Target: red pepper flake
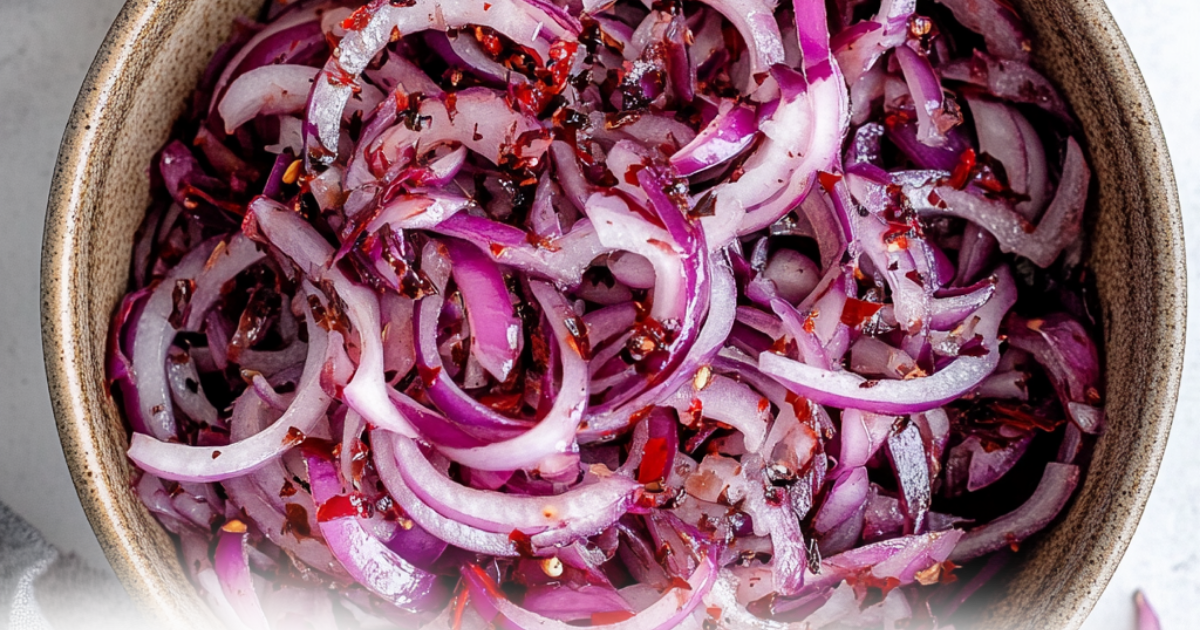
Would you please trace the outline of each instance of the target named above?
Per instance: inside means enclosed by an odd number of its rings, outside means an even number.
[[[634,613],[626,611],[611,611],[607,612],[596,612],[591,614],[591,624],[596,626],[613,624],[625,621],[635,617]]]
[[[477,565],[473,564],[467,564],[467,570],[474,574],[482,584],[484,588],[490,596],[496,599],[507,599],[507,597],[494,580],[486,571]]]
[[[220,457],[222,453],[218,450],[214,450],[211,456],[213,460],[215,460]]]
[[[769,409],[770,405],[769,400],[765,398],[760,398],[757,407],[759,413],[764,413]]]
[[[958,580],[958,576],[952,572],[960,566],[951,561],[947,560],[942,563],[942,568],[940,580],[941,584],[947,584],[955,582]]]
[[[452,630],[461,630],[463,617],[466,606],[469,600],[469,591],[464,587],[456,597],[453,620]]]
[[[285,521],[281,531],[281,535],[292,534],[298,541],[304,538],[311,537],[311,528],[309,523],[307,511],[302,505],[295,503],[287,503],[284,510],[285,514]]]
[[[281,498],[285,498],[293,496],[298,492],[291,480],[285,479],[280,491],[279,490],[279,495]]]
[[[352,14],[342,21],[341,26],[344,30],[351,31],[358,31],[364,29],[369,23],[372,16],[370,12],[366,6],[362,6],[355,10]]]
[[[859,586],[867,588],[877,588],[881,590],[884,597],[901,584],[899,579],[894,577],[879,578],[870,573],[870,569],[866,569],[861,573],[857,575],[848,576],[845,582],[857,590]]]
[[[815,334],[816,319],[821,315],[819,309],[812,309],[805,317],[802,327],[805,332],[809,334]]]
[[[817,176],[820,184],[825,191],[832,193],[835,185],[844,178],[840,175],[823,171],[819,171]]]
[[[668,583],[670,588],[690,591],[692,588],[691,584],[681,577],[673,576]]]
[[[658,437],[647,440],[642,461],[640,466],[638,479],[639,483],[646,484],[662,480],[672,454],[668,453],[667,442],[665,438]]]
[[[843,309],[841,317],[841,322],[847,326],[854,328],[859,328],[878,313],[881,309],[883,305],[879,303],[869,302],[853,298],[848,298]]]
[[[306,435],[299,429],[293,426],[294,427],[290,427],[282,442],[285,447],[292,447],[298,445],[306,439]]]
[[[327,81],[332,85],[339,87],[353,86],[356,80],[355,76],[344,69],[336,59],[333,59],[332,70],[327,73]]]
[[[364,469],[369,457],[370,451],[364,442],[358,438],[354,438],[351,442],[351,446],[350,450],[352,482],[357,486],[361,486]]]
[[[476,26],[474,32],[477,41],[483,46],[484,50],[494,57],[498,56],[503,52],[504,46],[502,42],[492,29],[480,26]]]
[[[708,616],[717,621],[719,621],[723,613],[722,609],[718,607],[707,607],[706,610]]]
[[[419,366],[418,369],[419,376],[426,387],[432,386],[439,377],[441,372],[441,368],[437,366],[431,367]]]
[[[556,252],[561,250],[561,246],[556,243],[553,239],[540,236],[534,232],[527,232],[525,238],[526,242],[538,249],[543,249],[552,252]]]
[[[564,319],[564,325],[568,331],[570,336],[567,340],[571,348],[575,351],[577,355],[586,360],[590,358],[591,354],[591,347],[586,325],[583,320],[575,316]]]
[[[785,395],[785,402],[792,406],[794,413],[800,422],[806,422],[812,420],[812,411],[808,399],[788,391]]]
[[[489,11],[492,6],[492,4],[491,3],[487,3],[485,2],[483,6],[484,6],[484,11]]]
[[[630,165],[624,176],[626,183],[636,186],[639,185],[638,177],[638,173],[648,167],[643,162]]]
[[[351,517],[370,518],[371,506],[359,492],[350,494],[334,496],[323,504],[319,506],[317,516],[318,522],[326,522]]]
[[[969,182],[976,165],[976,152],[969,147],[960,154],[958,163],[953,170],[950,178],[947,183],[951,186],[960,190],[966,187]]]
[[[515,529],[508,536],[509,540],[514,546],[520,555],[524,557],[534,557],[534,551],[531,536]]]

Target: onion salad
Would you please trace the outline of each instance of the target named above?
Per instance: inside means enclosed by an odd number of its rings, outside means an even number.
[[[219,619],[234,628],[788,629],[961,627],[973,600],[1069,504],[1105,420],[1098,326],[1081,234],[1091,183],[1078,126],[1057,90],[1034,68],[1029,31],[1005,0],[655,0],[376,0],[368,1],[271,1],[258,21],[240,20],[212,60],[150,173],[155,198],[134,241],[130,291],[114,311],[106,376],[129,424],[133,490],[178,542],[183,567]]]

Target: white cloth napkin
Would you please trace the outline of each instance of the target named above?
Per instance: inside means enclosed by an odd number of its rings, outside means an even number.
[[[0,502],[0,630],[76,630],[82,628],[142,628],[144,624],[121,585],[109,575],[88,567],[74,555],[61,553],[46,542],[39,532],[4,504]]]
[[[58,551],[46,543],[39,533],[6,506],[0,503],[0,601],[8,612],[5,625],[12,630],[51,630],[51,626],[42,613],[37,601],[35,586],[37,581],[59,557]]]

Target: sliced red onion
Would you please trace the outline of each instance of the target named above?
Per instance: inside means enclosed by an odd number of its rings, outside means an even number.
[[[334,576],[344,576],[345,572],[319,537],[304,536],[302,532],[292,532],[292,525],[284,511],[278,508],[245,476],[222,481],[222,486],[232,502],[245,512],[248,517],[256,523],[270,541],[287,550],[307,565]],[[309,508],[305,508],[304,522],[311,520],[315,523],[315,509],[308,497]],[[284,478],[279,477],[280,488],[284,486]],[[291,508],[294,513],[297,508]]]
[[[406,484],[423,502],[448,518],[479,529],[507,534],[516,530],[532,535],[548,530],[571,529],[571,534],[584,538],[604,529],[624,514],[633,501],[640,485],[628,478],[614,475],[579,484],[566,493],[550,497],[526,497],[470,488],[456,484],[433,468],[412,441],[400,436],[394,439],[395,458]]]
[[[831,473],[859,468],[866,465],[885,443],[895,421],[894,416],[889,416],[865,413],[856,409],[846,409],[842,415],[840,439],[841,439],[841,449],[837,467]]]
[[[910,421],[899,431],[894,430],[887,440],[885,451],[891,463],[900,491],[900,507],[906,517],[905,534],[920,534],[924,528],[925,519],[931,504],[931,487],[930,472],[923,441],[918,426]]]
[[[416,611],[424,610],[444,600],[444,587],[435,576],[409,564],[366,530],[354,516],[339,516],[319,520],[319,526],[330,550],[356,582],[399,609]],[[305,456],[309,471],[309,482],[318,506],[324,506],[331,500],[342,496],[342,483],[332,462],[319,453],[306,449]]]
[[[220,532],[213,559],[213,563],[222,591],[239,618],[246,626],[259,630],[265,630],[270,627],[255,591],[250,570],[248,554],[247,533],[245,524],[235,520],[226,524]]]
[[[507,103],[501,93],[485,88],[468,88],[455,93],[452,106],[447,97],[421,100],[419,115],[426,118],[419,127],[414,128],[402,123],[394,125],[367,146],[373,160],[381,160],[390,165],[384,170],[397,171],[406,165],[412,153],[422,154],[442,143],[456,142],[493,163],[499,162],[506,147],[525,159],[538,159],[549,146],[548,140],[539,140],[525,145],[519,141],[529,133],[541,134],[542,130],[536,120],[514,111]],[[352,186],[357,187],[365,182],[351,179]]]
[[[551,408],[538,424],[520,436],[511,439],[469,449],[443,447],[438,449],[451,459],[479,470],[490,471],[504,471],[535,468],[549,463],[556,455],[574,452],[577,448],[575,436],[586,405],[587,385],[587,364],[580,354],[568,322],[576,321],[574,312],[552,285],[536,281],[531,283],[531,290],[541,306],[554,333],[561,363],[561,378],[558,394]]]
[[[773,71],[783,93],[779,107],[770,118],[760,123],[760,129],[766,137],[759,148],[746,162],[744,175],[735,182],[724,184],[716,191],[715,215],[705,229],[710,248],[721,247],[730,240],[729,229],[744,234],[758,230],[775,222],[805,197],[815,182],[818,172],[830,170],[841,149],[841,139],[846,133],[848,107],[846,89],[836,65],[831,64],[824,74],[813,69],[807,79],[791,70],[777,68]],[[807,136],[799,137],[795,129],[810,129]],[[736,227],[729,225],[729,221],[737,221]]]
[[[422,268],[440,293],[422,298],[414,315],[413,325],[416,333],[416,358],[427,397],[444,413],[453,418],[465,433],[479,437],[497,437],[510,438],[530,427],[530,423],[521,419],[508,417],[471,398],[448,374],[438,351],[436,338],[439,313],[443,310],[444,300],[442,296],[451,272],[450,261],[440,253],[435,245],[430,243],[422,257]],[[451,448],[470,448],[441,438],[440,445]],[[416,419],[424,412],[410,410],[405,416]],[[428,431],[432,423],[422,421],[421,425]],[[497,470],[515,470],[514,466]],[[507,300],[507,289],[502,289]]]
[[[346,314],[358,335],[361,355],[353,377],[342,391],[343,400],[375,425],[385,427],[402,434],[415,437],[415,432],[399,414],[388,398],[383,368],[382,328],[379,301],[371,290],[352,281],[337,267],[325,268],[333,256],[333,248],[324,241],[307,222],[287,208],[261,197],[250,205],[258,227],[271,242],[279,244],[287,255],[312,278],[324,279],[330,283],[346,307]]]
[[[762,353],[759,358],[760,370],[778,380],[794,392],[821,404],[842,408],[853,408],[884,414],[904,414],[930,410],[957,399],[974,388],[993,371],[999,360],[999,343],[996,337],[1000,318],[1015,302],[1016,290],[1008,270],[1002,267],[997,270],[996,293],[975,315],[979,320],[974,331],[983,338],[988,354],[981,356],[961,356],[932,375],[903,381],[888,380],[870,381],[850,372],[825,370],[806,365],[769,352]]]
[[[805,69],[815,68],[823,63],[831,60],[831,49],[828,17],[826,11],[826,4],[818,0],[794,0],[792,4],[796,28],[796,32]]]
[[[689,378],[694,378],[697,370],[710,363],[719,351],[733,326],[737,305],[737,291],[736,284],[729,269],[722,265],[713,265],[711,299],[709,313],[691,349],[670,378],[659,383],[657,387],[643,392],[621,406],[606,412],[591,414],[577,436],[582,444],[606,438],[628,428],[632,415],[661,398],[666,392],[677,391],[678,387]]]
[[[871,575],[879,579],[894,578],[902,585],[912,583],[917,573],[943,561],[950,557],[960,540],[965,538],[961,530],[951,530],[942,532],[933,532],[921,535],[905,536],[860,547],[825,559],[822,563],[821,582],[840,581],[840,577],[867,569]]]
[[[299,65],[269,65],[248,72],[232,83],[218,108],[226,133],[231,134],[239,127],[261,115],[293,114],[303,110],[318,69]]]
[[[173,296],[179,283],[192,283],[202,270],[220,239],[211,239],[187,255],[166,276],[151,293],[133,326],[132,349],[129,353],[130,365],[130,380],[136,389],[139,415],[156,440],[166,440],[175,436],[176,430],[166,368],[167,355],[176,332],[170,321],[174,304]]]
[[[744,437],[746,449],[756,452],[763,444],[771,418],[770,409],[765,399],[750,388],[729,377],[705,372],[696,376],[690,386],[686,385],[664,402],[674,406],[682,415],[698,407],[704,417],[730,425],[739,431]]]
[[[1061,96],[1028,64],[1022,31],[1001,0],[949,0],[933,29],[912,0],[881,0],[874,18],[854,24],[861,0],[797,0],[782,9],[760,0],[717,0],[689,11],[642,3],[515,0],[448,5],[431,0],[374,0],[358,8],[306,0],[277,11],[261,31],[247,20],[206,70],[198,96],[154,166],[161,195],[135,242],[134,292],[119,305],[108,341],[109,386],[130,417],[138,495],[181,541],[184,563],[221,619],[237,627],[332,623],[529,628],[738,627],[890,627],[954,610],[996,572],[992,562],[967,587],[913,587],[944,580],[957,545],[966,557],[1015,542],[1048,524],[1071,493],[1103,416],[1099,353],[1082,323],[1025,300],[1015,316],[1014,254],[1044,267],[1035,284],[1075,288],[1081,214],[1090,177]],[[1019,460],[1057,461],[1027,505],[991,524],[937,511],[945,500],[975,516],[975,501],[955,498],[1006,482]],[[1069,416],[1056,454],[1030,448],[1035,430],[969,419],[1010,401],[1039,416],[1060,408]],[[1048,172],[1046,115],[1024,117],[1020,104],[1038,104],[1068,128],[1061,179]],[[983,33],[992,54],[972,50],[949,13],[966,11],[958,23]],[[266,576],[296,575],[313,586],[261,588]],[[964,130],[955,103],[965,99],[976,128]],[[1068,313],[1084,313],[1074,289],[1061,302]],[[868,602],[864,587],[885,588]]]
[[[895,50],[895,55],[910,90],[918,118],[918,140],[926,145],[937,146],[945,143],[944,119],[946,115],[944,109],[944,94],[939,80],[928,59],[907,46],[898,46]]]
[[[286,450],[296,445],[324,415],[332,400],[320,387],[321,373],[327,360],[329,344],[326,335],[308,313],[306,317],[309,333],[308,355],[305,361],[304,373],[297,388],[295,397],[285,413],[269,427],[247,439],[225,446],[194,446],[182,443],[161,441],[142,434],[133,434],[128,454],[129,458],[143,469],[153,472],[156,476],[177,481],[202,482],[219,481],[242,475],[264,465]]]
[[[502,557],[512,557],[520,555],[508,533],[489,532],[472,527],[443,516],[421,501],[407,485],[398,468],[392,437],[376,430],[373,435],[374,462],[389,493],[404,510],[406,515],[418,525],[439,539],[471,552]]]
[[[728,499],[734,503],[745,499],[744,508],[752,519],[755,534],[770,537],[772,545],[772,570],[776,589],[783,596],[795,595],[804,584],[807,564],[807,546],[796,515],[786,497],[786,493],[771,485],[767,475],[765,463],[759,455],[751,454],[743,457],[740,474],[736,475],[727,491]]]
[[[987,89],[993,96],[1012,102],[1034,104],[1064,119],[1071,119],[1065,103],[1055,87],[1048,79],[1026,63],[1011,59],[998,59],[976,49],[971,58],[954,61],[939,67],[944,79],[965,82]]]
[[[172,348],[168,353],[166,364],[167,377],[171,390],[172,400],[179,410],[192,419],[210,426],[216,425],[218,420],[218,412],[205,395],[195,363],[187,353],[177,348]]]
[[[763,277],[773,282],[780,297],[792,304],[797,304],[813,293],[820,279],[820,268],[810,259],[794,250],[784,249],[772,255],[763,272]]]
[[[1062,313],[1055,313],[1043,319],[1027,320],[1015,315],[1011,315],[1006,329],[1011,331],[1009,339],[1013,347],[1029,352],[1048,373],[1064,408],[1080,429],[1092,434],[1100,432],[1103,422],[1102,398],[1099,389],[1101,376],[1098,351],[1086,330],[1079,322]]]
[[[222,287],[240,273],[265,258],[265,252],[259,250],[258,246],[243,234],[237,233],[228,240],[217,243],[205,264],[203,270],[195,278],[195,287],[190,301],[188,315],[182,329],[192,331],[199,331],[205,318],[212,307],[220,297]]]
[[[215,110],[228,85],[236,76],[269,63],[288,63],[287,57],[313,44],[325,45],[325,39],[321,29],[320,7],[307,7],[302,10],[292,12],[275,20],[254,34],[226,64],[220,76],[215,82],[211,102],[207,105],[210,112]],[[278,60],[281,49],[289,53],[282,62]]]
[[[968,454],[970,464],[965,485],[965,491],[973,492],[990,485],[1005,475],[1025,453],[1034,436],[1030,434],[1017,439],[1006,446],[989,451],[978,436],[970,436],[959,445],[951,449],[951,462],[956,458],[956,452]],[[954,489],[955,481],[950,479],[950,472],[947,468],[947,483],[950,488]]]
[[[996,286],[995,280],[989,277],[977,283],[972,287],[967,287],[959,291],[953,291],[954,294],[938,297],[931,301],[929,316],[929,327],[934,330],[945,331],[965,320],[968,315],[984,305],[995,294]]]
[[[752,94],[766,77],[775,65],[784,61],[784,48],[778,24],[773,15],[773,6],[759,0],[705,0],[706,4],[726,18],[738,31],[746,45],[750,59],[750,79],[742,88],[748,94]]]
[[[437,233],[472,242],[498,263],[516,268],[536,276],[574,286],[580,283],[584,272],[596,258],[612,250],[601,244],[589,220],[581,220],[563,237],[544,243],[531,244],[528,233],[516,228],[484,218],[460,214],[438,224],[434,229]]]
[[[1080,472],[1077,466],[1052,462],[1047,464],[1041,480],[1031,497],[1017,509],[967,533],[955,547],[950,559],[956,563],[963,563],[986,554],[1018,543],[1044,528],[1057,517],[1071,497],[1079,480]]]
[[[872,68],[878,59],[887,51],[904,43],[908,36],[908,24],[916,9],[916,0],[882,0],[878,14],[871,21],[861,22],[851,27],[835,41],[831,42],[839,65],[849,85],[855,84],[864,73]]]
[[[338,153],[340,119],[353,90],[350,84],[391,40],[393,31],[409,34],[430,30],[458,29],[470,25],[486,26],[506,35],[518,44],[535,48],[545,59],[548,49],[540,36],[544,30],[547,35],[562,37],[572,34],[545,11],[546,7],[535,7],[529,3],[516,0],[494,0],[486,11],[479,5],[443,5],[432,0],[419,0],[408,7],[386,3],[369,4],[367,22],[362,28],[348,32],[338,46],[338,55],[330,59],[316,81],[309,102],[307,119],[313,130],[306,140],[308,160],[326,164]]]
[[[703,170],[723,163],[737,156],[751,145],[757,134],[755,110],[747,104],[737,104],[731,101],[722,101],[720,108],[720,113],[689,143],[677,151],[669,160],[679,175],[689,176]]]
[[[435,228],[449,217],[469,208],[473,205],[468,198],[453,194],[431,191],[417,195],[402,195],[385,204],[380,211],[367,226],[367,231],[371,232],[379,230],[385,223],[401,230],[431,229]]]
[[[1138,630],[1160,630],[1161,626],[1157,615],[1143,592],[1139,590],[1134,597],[1137,614],[1137,618]]]
[[[967,100],[973,116],[981,151],[1000,161],[1007,176],[1009,185],[1014,193],[1028,196],[1029,200],[1018,202],[1014,207],[1029,221],[1035,221],[1050,200],[1050,188],[1046,158],[1041,140],[1027,120],[1017,110],[1001,103],[968,96]]]
[[[1076,239],[1081,229],[1081,221],[1086,201],[1090,170],[1075,139],[1069,138],[1062,178],[1053,200],[1038,225],[1033,226],[1005,202],[987,199],[974,193],[943,186],[906,188],[905,194],[919,211],[926,214],[956,216],[972,221],[992,234],[1000,244],[1001,250],[1024,256],[1041,267],[1049,267],[1065,247]]]
[[[501,382],[507,378],[521,349],[522,329],[519,321],[513,313],[512,301],[499,268],[476,248],[460,241],[449,239],[443,242],[448,251],[452,274],[463,298],[471,328],[471,352],[484,368]]]
[[[983,36],[990,53],[1002,58],[1028,62],[1032,48],[1032,42],[1020,18],[1008,3],[1002,0],[937,0],[950,9],[959,23]]]
[[[513,80],[520,81],[525,78],[521,75],[514,75],[509,70],[486,54],[481,48],[475,38],[465,34],[451,38],[442,33],[426,32],[426,40],[449,64],[457,66],[461,64],[463,69],[473,72],[488,83],[502,85],[507,83],[506,77],[512,75]]]
[[[666,591],[661,598],[640,612],[622,621],[590,626],[599,630],[669,630],[676,627],[698,607],[717,579],[718,568],[714,551],[710,550],[701,559],[696,570],[686,579],[686,587],[681,584]],[[513,630],[530,630],[536,628],[548,630],[569,630],[575,626],[539,615],[514,604],[503,594],[490,576],[476,565],[468,565],[462,572],[471,596],[471,603],[486,622],[496,622]]]
[[[812,527],[819,534],[827,534],[860,511],[866,500],[869,485],[866,467],[856,467],[846,471],[834,481],[832,487],[812,521]]]

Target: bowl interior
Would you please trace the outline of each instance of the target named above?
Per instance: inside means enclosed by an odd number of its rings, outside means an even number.
[[[1168,155],[1148,93],[1128,49],[1101,0],[1017,0],[1033,27],[1040,65],[1061,88],[1082,123],[1084,144],[1097,180],[1096,210],[1090,249],[1106,335],[1108,432],[1099,442],[1083,487],[1062,523],[1023,550],[1015,572],[983,614],[982,628],[1078,628],[1112,575],[1134,531],[1158,469],[1173,414],[1182,366],[1185,280],[1181,217]],[[89,74],[65,135],[49,202],[43,258],[43,334],[51,396],[66,458],[85,509],[110,562],[132,596],[150,615],[173,628],[215,627],[216,623],[183,574],[174,544],[129,489],[130,466],[124,454],[128,442],[122,419],[106,393],[104,377],[105,338],[112,311],[126,289],[133,235],[149,202],[147,169],[215,48],[228,36],[235,15],[255,15],[262,0],[130,0],[114,25]]]

